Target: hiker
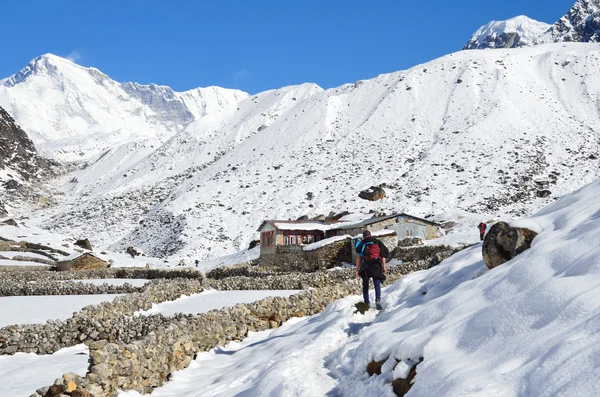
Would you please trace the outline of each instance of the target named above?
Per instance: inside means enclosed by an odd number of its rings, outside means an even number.
[[[386,259],[389,254],[387,247],[379,240],[371,236],[371,232],[366,229],[363,233],[363,240],[356,243],[356,253],[358,254],[356,262],[356,277],[361,277],[363,284],[363,293],[364,303],[369,304],[369,279],[372,278],[375,289],[376,301],[376,306],[377,310],[381,310],[381,282],[385,280],[386,264]]]
[[[136,250],[131,246],[130,246],[126,249],[126,253],[128,254],[134,259],[136,254]]]
[[[484,239],[484,237],[487,226],[484,222],[481,222],[478,226],[478,228],[480,232],[480,241],[483,241]]]

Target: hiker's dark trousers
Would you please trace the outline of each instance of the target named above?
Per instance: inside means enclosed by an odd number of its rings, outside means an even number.
[[[363,294],[364,302],[369,305],[369,278],[362,277],[363,287]],[[375,288],[376,300],[376,301],[380,301],[381,297],[381,280],[377,279],[373,279],[373,283]]]

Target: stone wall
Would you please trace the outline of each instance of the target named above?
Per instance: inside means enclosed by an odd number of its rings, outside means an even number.
[[[390,230],[390,234],[379,236],[374,236],[378,239],[387,247],[390,253],[390,257],[385,258],[389,260],[393,251],[398,245],[398,241],[397,234],[392,230]],[[356,243],[359,239],[352,239],[352,263],[355,264],[356,262],[357,254],[355,249]]]
[[[118,319],[113,327],[121,332],[97,336],[97,340],[83,339],[90,349],[90,366],[85,379],[66,375],[64,379],[75,382],[76,389],[63,390],[64,395],[80,396],[89,395],[98,397],[115,396],[117,389],[138,391],[142,393],[148,393],[165,382],[172,372],[187,367],[197,352],[205,351],[233,340],[240,340],[247,336],[248,331],[257,331],[278,327],[289,318],[312,315],[322,311],[329,303],[351,294],[359,294],[361,290],[360,280],[355,278],[353,269],[323,272],[279,275],[279,279],[295,282],[302,280],[320,288],[309,290],[287,298],[273,297],[250,304],[241,304],[233,307],[198,315],[178,315],[167,317],[160,315],[127,317]],[[386,284],[393,283],[404,274],[424,269],[431,266],[426,260],[389,267]],[[254,287],[253,283],[274,282],[274,275],[263,277],[235,277],[220,280],[208,279],[204,281],[221,287],[230,283]],[[103,319],[103,308],[95,306],[87,309],[88,314],[93,312]],[[125,313],[123,306],[112,307],[118,313]],[[98,320],[97,324],[111,326],[110,321]],[[186,283],[197,283],[197,280],[185,280]],[[0,343],[4,343],[3,337],[0,333]],[[42,396],[46,392],[32,396]],[[59,333],[58,339],[63,339]]]
[[[403,247],[399,246],[391,252],[391,258],[398,259],[407,262],[424,261],[431,266],[437,265],[442,261],[457,252],[465,248],[466,247],[459,247],[455,248],[445,245],[421,245],[423,246]]]
[[[43,324],[23,325],[12,325],[0,329],[0,355],[21,352],[41,354],[51,354],[63,348],[82,343],[88,344],[100,340],[128,342],[142,338],[157,329],[165,326],[165,318],[161,316],[141,316],[129,317],[136,311],[151,309],[153,303],[160,303],[177,299],[182,295],[198,293],[205,289],[228,290],[303,290],[311,288],[322,288],[354,278],[354,272],[349,270],[323,272],[279,274],[272,273],[264,274],[259,272],[249,273],[253,276],[239,276],[220,279],[189,279],[155,280],[140,292],[118,297],[114,301],[86,307],[67,320],[53,320]],[[68,289],[71,283],[53,283],[65,294],[74,293]],[[404,266],[391,270],[393,274],[413,270]],[[40,283],[43,289],[44,283]]]
[[[123,321],[124,316],[131,316],[135,312],[141,310],[149,310],[153,304],[177,299],[183,295],[187,295],[202,292],[204,288],[201,280],[156,280],[142,292],[117,297],[111,302],[105,302],[98,305],[87,306],[67,320],[51,320],[43,324],[6,326],[0,330],[0,354],[12,354],[16,352],[21,352],[41,354],[52,354],[62,348],[103,339],[113,340],[122,339],[134,339],[138,337],[137,332],[132,334],[128,328],[127,321]]]
[[[155,388],[161,386],[172,372],[186,368],[193,359],[197,352],[205,351],[233,340],[243,339],[249,331],[258,331],[278,327],[285,321],[291,318],[312,315],[323,311],[327,305],[343,297],[361,292],[360,280],[354,279],[328,287],[304,292],[287,298],[267,298],[252,304],[241,304],[234,307],[195,316],[182,316],[168,326],[157,330],[144,339],[129,344],[102,342],[90,344],[90,365],[88,374],[79,387],[97,397],[116,396],[116,390],[135,390],[141,393],[150,393]],[[402,274],[388,276],[390,282],[397,280]]]
[[[276,247],[275,255],[262,255],[258,262],[260,266],[273,271],[282,271],[313,272],[319,270],[323,270],[337,266],[343,261],[349,263],[352,259],[352,255],[351,240],[349,239],[334,242],[317,249],[305,252],[302,245],[281,245]]]
[[[425,236],[427,240],[439,238],[441,235],[440,228],[432,225],[426,224],[426,236]]]

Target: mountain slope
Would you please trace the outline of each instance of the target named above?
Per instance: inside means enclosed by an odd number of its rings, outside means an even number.
[[[240,91],[215,87],[201,88],[181,93],[175,92],[168,87],[153,85],[146,86],[133,83],[117,83],[97,69],[82,67],[62,58],[47,53],[35,59],[14,76],[0,81],[0,105],[9,111],[28,132],[42,154],[62,160],[85,160],[123,143],[144,139],[151,139],[160,144],[190,123],[207,115],[235,106],[249,95]]]
[[[480,27],[472,36],[468,42],[463,48],[463,50],[473,49],[496,48],[509,48],[524,47],[532,45],[542,35],[550,29],[551,25],[541,22],[536,21],[525,16],[520,16],[504,21],[493,21],[484,26]]]
[[[61,205],[35,215],[42,226],[62,232],[74,231],[83,236],[94,236],[98,244],[116,250],[134,244],[154,256],[181,256],[205,259],[244,249],[255,236],[256,227],[266,218],[293,218],[338,212],[403,211],[422,216],[455,217],[463,211],[496,215],[504,213],[524,214],[599,177],[600,107],[600,51],[594,45],[556,44],[523,49],[456,53],[417,67],[324,91],[311,84],[262,93],[239,103],[238,108],[203,118],[158,147],[124,145],[89,163],[87,167],[73,175],[78,183],[63,181]],[[383,183],[388,197],[376,203],[358,199],[359,190]]]

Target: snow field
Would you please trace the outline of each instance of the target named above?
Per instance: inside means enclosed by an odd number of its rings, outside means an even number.
[[[52,385],[55,380],[68,373],[75,373],[81,376],[85,376],[88,366],[88,347],[82,344],[63,349],[51,355],[38,355],[30,353],[17,353],[11,356],[0,356],[0,396],[11,397],[27,397],[39,388]]]
[[[32,296],[20,296],[0,297],[0,328],[11,325],[43,323],[49,320],[65,320],[72,317],[73,313],[78,311],[86,306],[114,300],[120,294],[111,294],[107,295],[98,295]]]
[[[198,314],[217,309],[233,306],[240,303],[251,303],[265,298],[274,296],[285,297],[301,292],[300,290],[255,290],[233,291],[222,291],[211,290],[189,296],[183,296],[177,300],[153,305],[151,309],[146,311],[136,312],[135,315],[143,315],[162,314],[165,316],[170,316],[177,313],[190,314]]]

